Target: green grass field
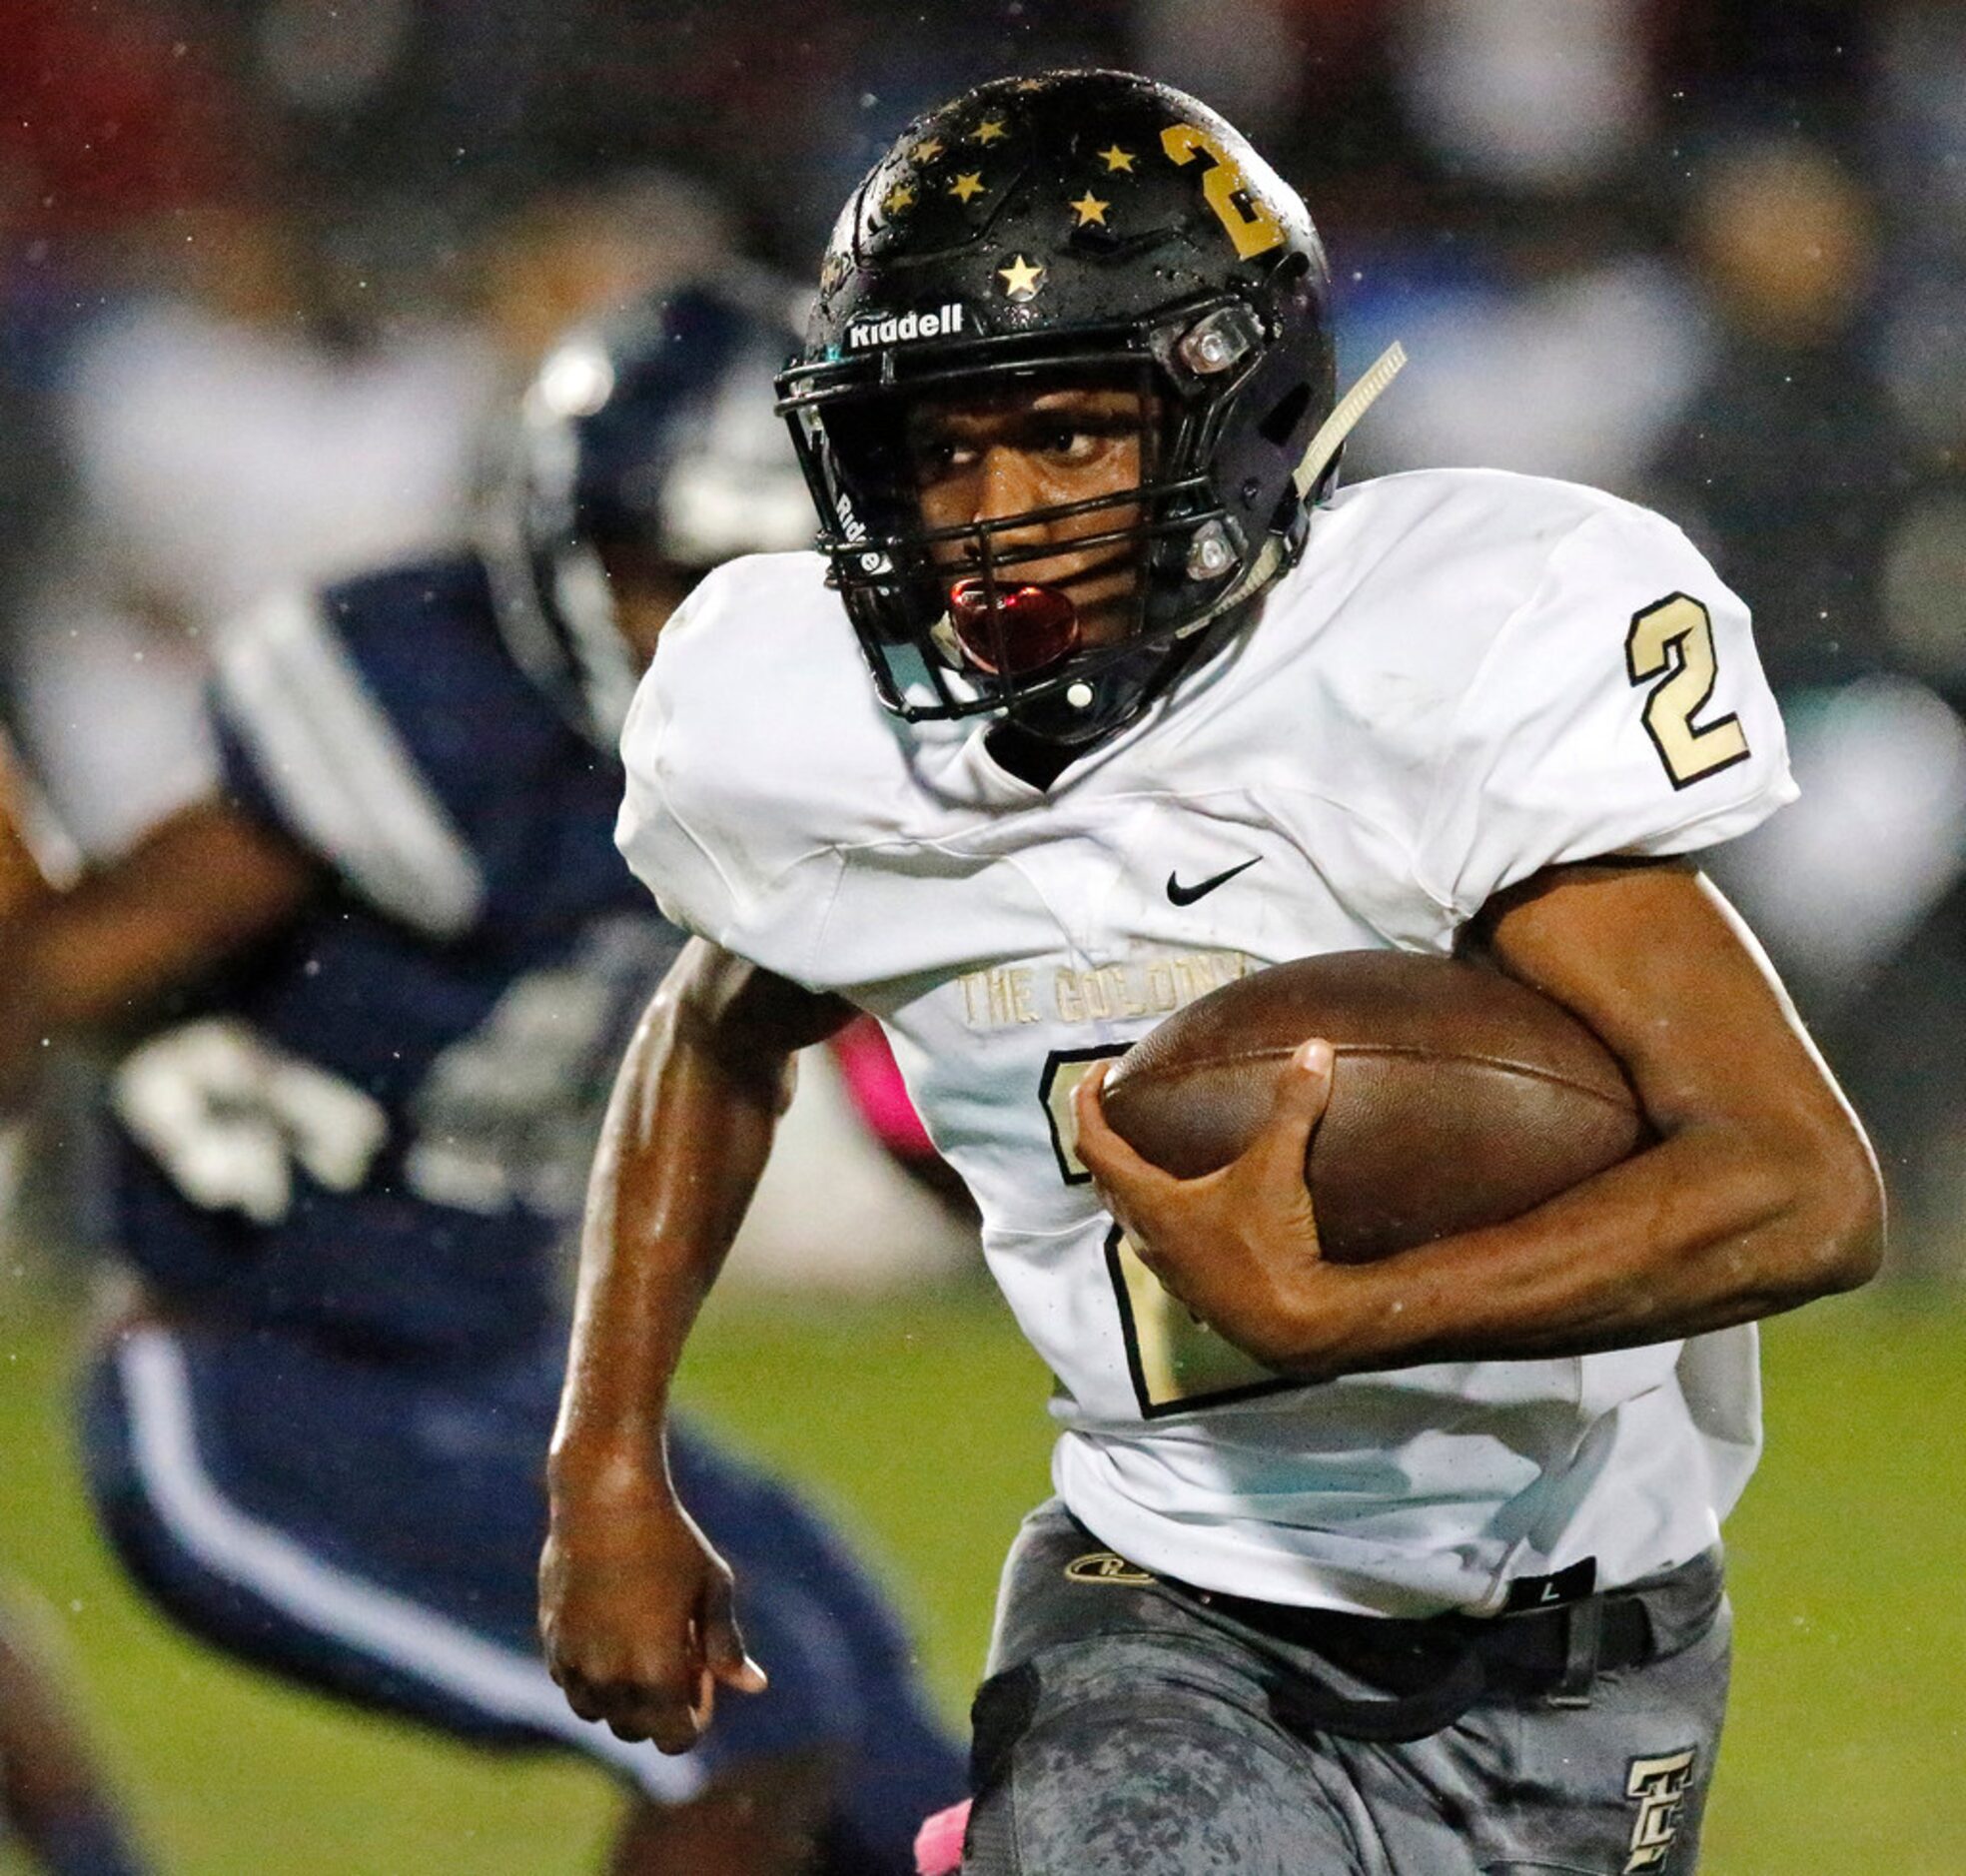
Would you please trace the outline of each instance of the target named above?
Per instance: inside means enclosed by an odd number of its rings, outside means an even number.
[[[1910,1309],[1889,1299],[1824,1306],[1769,1329],[1769,1458],[1730,1530],[1739,1643],[1733,1714],[1708,1841],[1707,1876],[1963,1876],[1966,1866],[1966,1494],[1948,1457],[1966,1437],[1966,1312]],[[166,1868],[190,1876],[549,1876],[594,1868],[615,1802],[605,1781],[562,1759],[492,1759],[339,1710],[218,1662],[156,1621],[114,1575],[88,1528],[76,1483],[63,1395],[70,1325],[0,1286],[0,1572],[30,1585],[61,1614],[103,1744]],[[915,1623],[927,1672],[952,1715],[960,1711],[980,1663],[999,1558],[1022,1510],[1045,1490],[1045,1379],[992,1298],[964,1294],[857,1305],[798,1306],[719,1300],[691,1352],[688,1394],[749,1448],[797,1470],[883,1560]]]

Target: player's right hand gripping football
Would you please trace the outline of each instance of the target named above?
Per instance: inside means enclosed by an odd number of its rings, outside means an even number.
[[[1260,1362],[1286,1374],[1317,1363],[1321,1313],[1312,1293],[1325,1267],[1305,1171],[1310,1142],[1329,1102],[1334,1056],[1330,1042],[1315,1040],[1302,1045],[1280,1074],[1272,1114],[1238,1159],[1216,1172],[1194,1179],[1178,1179],[1141,1157],[1105,1121],[1100,1095],[1110,1064],[1100,1063],[1081,1083],[1076,1095],[1077,1153],[1094,1177],[1095,1189],[1137,1253],[1166,1289],[1201,1319]]]
[[[576,1714],[605,1724],[623,1740],[649,1739],[664,1752],[679,1753],[694,1745],[710,1723],[719,1684],[748,1694],[763,1691],[765,1673],[749,1656],[734,1616],[732,1572],[679,1502],[658,1468],[638,1458],[614,1458],[602,1462],[556,1462],[550,1531],[540,1563],[540,1623],[546,1663]]]

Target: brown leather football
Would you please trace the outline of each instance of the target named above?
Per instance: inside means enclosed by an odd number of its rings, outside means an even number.
[[[1314,1139],[1307,1170],[1324,1253],[1336,1262],[1368,1262],[1404,1248],[1512,1218],[1632,1153],[1645,1136],[1644,1122],[1620,1067],[1589,1029],[1549,999],[1494,970],[1435,956],[1355,950],[1272,967],[1216,990],[1168,1019],[1116,1063],[1102,1097],[1109,1124],[1145,1158],[1182,1178],[1214,1171],[1238,1155],[1270,1113],[1278,1072],[1302,1041],[1323,1036],[1337,1052],[1330,1103]]]

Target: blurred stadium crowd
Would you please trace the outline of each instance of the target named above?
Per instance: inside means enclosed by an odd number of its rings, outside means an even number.
[[[0,0],[0,670],[5,715],[62,824],[85,855],[113,854],[207,772],[195,704],[211,634],[256,594],[430,547],[469,526],[498,415],[550,336],[570,322],[738,251],[809,277],[834,204],[913,111],[998,72],[1087,63],[1132,66],[1202,95],[1274,153],[1318,214],[1338,268],[1345,375],[1397,335],[1417,361],[1356,445],[1350,474],[1473,463],[1581,478],[1654,503],[1687,527],[1754,607],[1768,669],[1788,708],[1805,801],[1730,859],[1727,882],[1775,951],[1885,1152],[1901,1213],[1900,1264],[1931,1277],[1966,1270],[1966,5],[1953,0]]]

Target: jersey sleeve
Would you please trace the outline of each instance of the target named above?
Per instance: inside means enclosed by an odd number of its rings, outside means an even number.
[[[216,663],[211,703],[226,796],[244,811],[282,829],[379,909],[439,938],[459,937],[476,923],[487,890],[477,859],[317,597],[289,593],[270,600],[235,623],[224,638]]]
[[[664,627],[655,657],[637,689],[620,741],[625,790],[614,833],[619,851],[670,922],[809,989],[831,988],[822,935],[842,864],[826,806],[837,795],[837,740],[813,726],[832,726],[839,671],[830,676],[801,655],[798,613],[812,583],[809,555],[748,556],[707,573]],[[843,674],[861,682],[856,660]]]
[[[1428,893],[1465,920],[1496,893],[1550,865],[1617,856],[1669,856],[1709,847],[1746,832],[1795,795],[1781,718],[1758,661],[1747,609],[1679,530],[1656,513],[1607,501],[1561,536],[1530,593],[1502,621],[1460,700],[1417,841],[1416,871]]]
[[[690,933],[721,944],[730,941],[736,924],[735,897],[724,872],[703,840],[689,828],[667,785],[664,734],[668,710],[653,666],[639,684],[623,728],[620,751],[625,777],[623,798],[615,828],[615,844],[633,873],[652,894],[664,919]],[[672,634],[692,602],[687,601],[664,629]]]
[[[723,712],[705,707],[717,689],[719,655],[731,649],[726,613],[731,602],[729,567],[714,570],[699,581],[665,625],[656,656],[641,679],[623,729],[619,748],[626,782],[615,831],[616,847],[669,923],[748,957],[759,948],[749,927],[761,890],[757,833],[743,812],[742,760],[734,755]],[[738,671],[730,680],[742,684],[747,674]]]

